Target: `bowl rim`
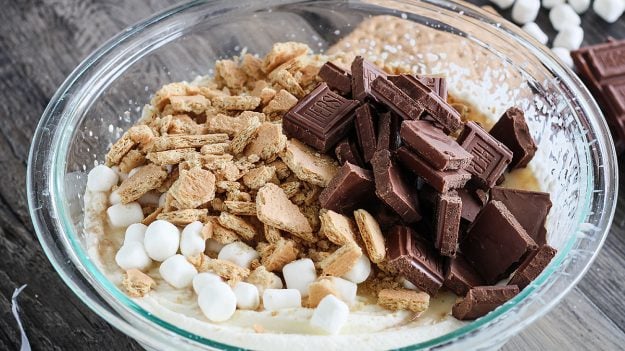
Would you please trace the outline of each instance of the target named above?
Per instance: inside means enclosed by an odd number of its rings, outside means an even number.
[[[139,314],[131,317],[143,317],[139,322],[155,324],[188,339],[209,346],[230,350],[240,348],[196,335],[149,314],[108,280],[88,257],[76,237],[66,233],[72,233],[71,221],[58,219],[66,217],[64,208],[57,206],[56,194],[65,169],[54,165],[63,165],[64,152],[56,152],[50,157],[50,149],[45,153],[39,152],[46,146],[54,145],[54,141],[46,140],[51,136],[58,138],[58,129],[62,116],[55,115],[68,93],[93,65],[115,49],[122,43],[161,21],[198,6],[218,2],[206,0],[196,0],[163,11],[122,31],[89,56],[72,72],[55,93],[44,112],[34,135],[28,159],[27,188],[29,209],[35,230],[46,255],[65,283],[85,304],[112,325],[141,342],[149,343],[142,331],[122,316],[112,313],[87,293],[74,280],[67,270],[67,262],[61,262],[54,251],[60,245],[73,248],[73,260],[83,263],[94,276],[90,277],[81,272],[91,285],[101,284],[111,296],[99,296],[110,304],[121,301],[127,307]],[[581,94],[579,103],[585,104],[585,110],[592,112],[588,117],[602,117],[601,113],[595,101],[576,75],[562,64],[555,56],[514,25],[471,4],[459,3],[454,0],[427,0],[422,3],[435,5],[451,11],[477,15],[484,24],[494,26],[514,36],[522,46],[530,46],[546,57],[549,63],[566,86]],[[488,315],[442,336],[402,348],[404,350],[441,346],[469,336],[481,330],[486,326],[497,321],[516,305],[546,283],[550,277],[563,262],[574,243],[570,239],[547,268],[534,282],[513,299]],[[526,323],[520,323],[511,329],[520,329],[550,310],[582,277],[594,260],[607,236],[616,206],[617,180],[618,174],[613,170],[604,174],[605,190],[604,209],[608,209],[600,218],[598,226],[603,232],[595,250],[575,279]],[[594,130],[606,139],[598,144],[604,157],[616,165],[616,155],[609,131],[603,118],[596,118],[589,121],[594,124]],[[64,242],[50,241],[51,227],[47,225],[51,219],[55,222],[52,228],[59,229],[63,234]],[[43,189],[53,189],[46,195],[35,191],[41,184],[41,174],[51,174]],[[587,219],[592,193],[585,200],[587,207],[576,226],[581,229],[583,219]],[[594,171],[590,168],[587,181],[592,189]],[[43,170],[36,168],[44,158],[53,162],[44,165]],[[50,204],[51,212],[47,213],[42,203]],[[414,0],[399,0],[403,2],[418,5]],[[53,214],[53,218],[44,218]]]

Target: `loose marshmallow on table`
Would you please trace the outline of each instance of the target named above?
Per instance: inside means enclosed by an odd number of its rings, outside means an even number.
[[[490,2],[498,6],[499,8],[503,9],[507,9],[512,6],[515,1],[516,0],[490,0]]]
[[[625,11],[625,0],[595,0],[593,4],[593,9],[595,13],[607,22],[612,23],[616,22]]]
[[[578,14],[574,11],[572,7],[567,4],[561,4],[552,8],[549,13],[549,18],[552,25],[557,31],[560,31],[566,27],[573,26],[578,26],[581,24],[581,20]]]
[[[346,304],[350,306],[354,304],[356,300],[357,290],[357,285],[350,281],[342,278],[336,277],[330,277],[333,284],[340,296],[341,300],[343,300]]]
[[[161,263],[159,270],[161,277],[169,284],[179,289],[185,288],[191,285],[194,278],[198,273],[195,267],[183,256],[178,254],[170,257]]]
[[[591,0],[568,0],[569,5],[579,14],[581,14],[588,10],[590,6]]]
[[[371,263],[367,256],[363,254],[356,262],[356,264],[344,275],[342,277],[356,284],[359,284],[365,281],[369,276],[371,272]]]
[[[522,29],[542,44],[547,44],[548,40],[548,36],[542,30],[535,22],[531,22],[524,25],[523,25]]]
[[[127,227],[124,238],[124,245],[132,241],[136,241],[141,243],[143,245],[144,241],[145,233],[147,229],[147,226],[141,223],[134,223]]]
[[[556,36],[553,42],[553,47],[560,47],[565,48],[569,50],[574,50],[578,49],[581,45],[584,37],[584,32],[582,28],[578,26],[570,26],[562,29]]]
[[[151,265],[152,261],[145,251],[142,242],[132,241],[132,240],[124,243],[115,256],[115,260],[118,266],[125,270],[136,269],[143,271],[147,269]]]
[[[220,322],[228,320],[233,315],[236,310],[237,300],[236,296],[230,286],[223,282],[213,282],[208,284],[205,288],[201,290],[198,299],[198,304],[201,310],[208,320],[215,322]]]
[[[523,24],[533,22],[536,18],[538,14],[540,7],[540,0],[522,0],[520,1],[516,1],[512,9],[512,19],[519,24]]]
[[[542,0],[542,6],[547,9],[550,9],[557,5],[565,3],[565,0]]]
[[[311,259],[305,258],[288,263],[283,267],[282,272],[288,289],[297,289],[304,297],[308,296],[308,286],[316,280],[317,278],[316,270],[313,262]]]
[[[214,273],[210,272],[203,272],[198,274],[194,277],[192,282],[193,288],[198,296],[202,290],[211,283],[216,282],[223,282],[223,279],[218,275]]]
[[[220,250],[218,255],[218,259],[228,261],[236,264],[241,267],[246,268],[250,268],[251,262],[255,259],[259,258],[258,252],[253,248],[240,241],[237,241],[226,245]]]
[[[236,297],[237,303],[237,307],[240,309],[253,310],[257,309],[260,303],[259,291],[255,285],[249,283],[243,282],[239,282],[234,286],[233,291]]]
[[[265,289],[263,293],[263,305],[265,309],[270,311],[289,308],[294,308],[301,307],[301,294],[299,290],[295,289]]]
[[[180,245],[180,250],[183,255],[187,257],[193,257],[198,255],[204,252],[206,244],[201,232],[203,228],[203,223],[199,221],[195,221],[185,226],[181,234]]]
[[[338,334],[345,323],[346,323],[349,316],[349,308],[344,302],[332,295],[328,295],[322,299],[313,313],[310,322],[311,325],[329,334]]]
[[[156,220],[149,225],[145,233],[144,244],[146,251],[151,258],[157,261],[163,261],[177,253],[179,247],[180,237],[180,233],[177,227],[170,223],[164,220]]]
[[[115,171],[108,167],[104,165],[98,165],[89,172],[87,176],[87,188],[91,191],[95,191],[104,192],[108,191],[118,183],[119,177]]]
[[[554,47],[553,49],[552,47],[552,52],[570,68],[573,68],[574,63],[573,62],[572,58],[568,49],[559,47]]]
[[[110,224],[114,227],[123,228],[128,226],[132,224],[141,222],[144,218],[143,212],[141,207],[139,203],[135,202],[133,202],[126,204],[117,204],[110,206],[107,210],[107,214]]]

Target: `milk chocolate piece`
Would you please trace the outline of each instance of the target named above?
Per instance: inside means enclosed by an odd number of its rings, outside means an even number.
[[[422,290],[433,296],[439,290],[443,283],[444,277],[443,263],[430,244],[416,234],[411,228],[404,226],[395,226],[390,232],[387,237],[388,257],[388,265],[421,290]]]
[[[378,77],[371,83],[371,93],[377,100],[385,105],[394,112],[405,120],[415,119],[419,119],[424,111],[425,111],[422,105],[411,98],[391,82],[384,77]]]
[[[455,304],[452,309],[452,315],[459,320],[474,320],[487,314],[506,302],[515,296],[519,293],[519,288],[515,285],[509,285],[507,286],[480,286],[470,289],[462,301]]]
[[[422,218],[418,208],[418,200],[416,192],[416,187],[411,187],[404,178],[400,168],[391,160],[391,153],[387,150],[380,150],[374,154],[371,163],[373,167],[375,183],[375,192],[378,197],[391,208],[407,223],[417,222]]]
[[[462,125],[461,114],[456,110],[437,94],[431,90],[414,76],[406,74],[395,76],[388,78],[403,92],[423,107],[427,113],[439,123],[447,133],[452,133],[458,130]]]
[[[351,94],[352,89],[351,85],[352,77],[351,72],[348,71],[338,66],[331,62],[326,62],[320,69],[318,74],[320,78],[326,82],[330,88],[336,90],[342,95],[347,95]]]
[[[466,170],[472,174],[478,185],[487,188],[492,188],[503,173],[512,159],[512,153],[507,147],[485,131],[480,125],[475,122],[468,122],[463,131],[458,138],[458,142],[469,152],[474,156]]]
[[[491,200],[501,201],[506,207],[511,212],[527,233],[538,245],[542,245],[546,244],[545,232],[545,224],[547,216],[552,206],[552,202],[548,193],[498,187],[494,187],[490,192]]]
[[[459,189],[458,188],[457,192],[462,201],[462,205],[461,218],[465,220],[471,224],[475,219],[481,210],[487,203],[487,199],[485,197],[483,202],[481,201],[479,196],[476,194],[476,190],[472,190],[467,188]]]
[[[402,120],[394,114],[390,112],[386,112],[379,115],[378,123],[378,127],[377,150],[388,150],[393,151],[397,149],[401,143],[399,136],[399,132]]]
[[[444,256],[455,257],[458,243],[461,217],[461,212],[462,204],[461,199],[455,191],[439,195],[436,208],[436,228],[435,232],[436,236],[434,244],[439,253]]]
[[[480,213],[471,226],[461,244],[461,250],[465,257],[488,284],[493,284],[504,277],[509,268],[521,260],[524,254],[529,250],[533,250],[537,248],[536,244],[502,202],[491,200]]]
[[[375,65],[359,56],[356,56],[351,65],[352,77],[352,97],[357,100],[363,103],[370,99],[376,101],[374,97],[371,94],[371,85],[374,79],[380,76],[385,78],[387,75]]]
[[[417,76],[416,78],[422,83],[438,95],[443,101],[447,101],[448,94],[446,78],[442,77],[434,76]]]
[[[371,159],[377,148],[377,143],[375,127],[377,116],[373,107],[369,104],[364,104],[356,109],[356,113],[355,126],[358,142],[362,152],[363,160],[367,164]]]
[[[534,280],[549,264],[557,252],[557,250],[548,245],[544,245],[538,249],[532,252],[527,256],[517,270],[513,275],[508,284],[511,285],[516,285],[522,290]]]
[[[360,155],[358,148],[350,138],[345,138],[336,145],[335,150],[335,154],[340,164],[342,165],[347,162],[351,163],[360,167],[362,167],[364,164]]]
[[[483,285],[485,282],[460,253],[454,258],[450,259],[446,270],[444,286],[459,296],[465,296],[470,289],[474,287]]]
[[[357,101],[346,99],[330,90],[326,83],[320,83],[315,89],[301,100],[292,108],[287,113],[283,119],[282,123],[285,134],[289,137],[295,138],[324,153],[330,149],[341,139],[346,135],[353,126],[353,110],[359,105]]]
[[[320,193],[319,198],[320,203],[323,208],[343,213],[351,213],[353,210],[365,207],[374,197],[373,196],[375,185],[371,171],[359,167],[348,162],[346,162],[341,168],[325,189]]]
[[[441,130],[428,121],[418,120],[412,121],[404,121],[401,126],[400,133],[402,140],[414,151],[418,154],[437,170],[453,170],[466,168],[474,157],[468,152],[453,139],[447,135]]]
[[[402,146],[397,151],[397,155],[401,163],[423,179],[427,183],[439,192],[444,193],[452,189],[462,188],[471,178],[471,174],[465,170],[461,169],[460,170],[442,171],[434,169],[424,160],[404,146]]]
[[[513,155],[512,160],[509,166],[512,169],[525,167],[531,160],[534,156],[537,149],[537,145],[530,134],[523,111],[515,107],[511,107],[505,112],[491,129],[489,133],[498,140],[508,147],[512,151]]]

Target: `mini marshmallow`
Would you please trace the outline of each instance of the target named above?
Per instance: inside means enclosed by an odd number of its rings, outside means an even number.
[[[218,259],[223,260],[229,261],[236,264],[241,267],[246,268],[250,268],[251,262],[255,259],[259,258],[258,252],[253,248],[240,241],[237,241],[226,245],[220,250],[218,255]]]
[[[177,227],[170,223],[164,220],[156,220],[149,225],[145,233],[144,244],[146,251],[151,258],[157,261],[163,261],[177,253],[179,247],[180,237],[180,233]]]
[[[201,310],[208,320],[215,322],[222,322],[228,320],[234,313],[236,311],[237,299],[233,291],[228,284],[221,282],[212,282],[202,289],[198,297],[198,304]]]
[[[359,284],[365,281],[369,276],[371,272],[371,263],[367,256],[362,254],[350,271],[341,277],[346,279],[356,284]]]
[[[159,270],[161,277],[168,283],[176,288],[181,289],[185,288],[191,285],[194,278],[198,273],[195,267],[182,255],[178,254],[170,257],[161,263]]]
[[[317,279],[316,269],[312,260],[307,258],[288,263],[283,267],[282,271],[285,282],[288,289],[296,289],[300,291],[302,297],[308,296],[308,286]]]
[[[130,242],[135,241],[140,243],[143,245],[144,241],[145,233],[147,229],[147,226],[141,223],[134,223],[127,227],[125,234],[124,241],[124,245]]]
[[[98,165],[89,172],[87,176],[87,188],[91,191],[98,192],[104,192],[111,191],[109,190],[118,183],[119,177],[115,171],[108,167],[104,165]]]
[[[556,36],[553,42],[553,47],[560,47],[565,48],[569,50],[574,50],[578,49],[581,45],[584,37],[584,32],[582,28],[578,26],[564,27]]]
[[[519,24],[523,24],[533,22],[536,18],[538,14],[540,7],[540,0],[523,0],[521,1],[516,1],[512,9],[512,19]]]
[[[311,326],[321,330],[328,334],[338,334],[345,323],[346,323],[349,316],[349,308],[344,302],[332,295],[328,295],[322,299],[317,307],[314,311],[310,321]]]
[[[127,173],[122,172],[119,168],[119,166],[112,166],[111,168],[118,176],[120,181],[123,181],[127,179],[128,175]]]
[[[205,249],[206,243],[201,233],[203,225],[200,221],[195,221],[185,226],[182,232],[180,242],[180,250],[183,255],[187,257],[193,257],[203,253]]]
[[[219,253],[221,250],[225,245],[220,243],[213,239],[210,239],[206,240],[206,251],[214,252],[215,253]]]
[[[141,207],[139,203],[135,202],[132,202],[127,204],[117,204],[113,205],[107,209],[107,213],[108,219],[110,223],[113,227],[123,228],[128,226],[132,224],[141,222],[144,218],[143,212]]]
[[[112,206],[113,205],[121,203],[121,197],[119,194],[118,190],[115,190],[111,192],[109,196],[109,202]]]
[[[552,52],[564,63],[570,68],[573,68],[574,64],[569,50],[565,48],[558,47],[554,47],[553,49],[552,47]]]
[[[263,293],[263,305],[265,309],[270,311],[289,308],[294,308],[301,307],[301,294],[299,290],[295,289],[265,289]]]
[[[575,13],[581,14],[587,11],[590,6],[591,0],[568,0],[569,5],[577,12]]]
[[[578,26],[581,24],[581,20],[578,14],[574,11],[572,7],[566,4],[561,4],[552,8],[549,13],[549,18],[552,25],[557,31],[562,31],[565,27],[574,26]]]
[[[218,275],[214,273],[210,272],[203,272],[194,276],[192,282],[193,288],[198,296],[202,290],[211,283],[216,282],[223,282],[223,279]]]
[[[418,288],[411,282],[405,278],[402,277],[401,280],[402,280],[402,284],[405,289],[414,290],[418,290]]]
[[[513,4],[515,0],[490,0],[490,2],[498,6],[498,7],[502,9],[506,9],[510,8]]]
[[[237,303],[237,307],[240,309],[253,310],[257,309],[260,303],[259,291],[255,285],[249,283],[243,282],[239,282],[234,286],[233,291],[236,297]]]
[[[154,191],[150,191],[141,196],[137,201],[138,202],[142,205],[146,206],[147,205],[157,206],[159,205],[160,195],[159,193]]]
[[[547,44],[548,40],[548,36],[542,30],[535,22],[529,22],[531,23],[526,23],[522,28],[523,30],[534,38],[539,42],[544,45]]]
[[[350,281],[342,278],[336,277],[330,277],[332,283],[340,295],[341,300],[342,300],[349,306],[353,305],[356,301],[357,289],[357,285]]]
[[[115,256],[115,260],[118,266],[124,270],[136,269],[143,271],[147,269],[152,263],[152,261],[145,251],[142,243],[135,241],[131,241],[123,244]]]
[[[625,11],[625,1],[621,0],[595,0],[593,4],[593,9],[595,13],[607,22],[612,23],[616,22]]]
[[[547,9],[550,9],[557,5],[565,3],[565,0],[542,0],[542,6]]]

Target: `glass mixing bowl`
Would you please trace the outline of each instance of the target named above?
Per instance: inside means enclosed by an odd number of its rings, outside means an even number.
[[[123,31],[80,64],[57,91],[44,113],[34,136],[28,166],[28,196],[31,215],[39,239],[49,259],[66,284],[97,314],[148,348],[188,350],[217,348],[229,350],[237,348],[180,329],[148,313],[107,280],[88,256],[83,228],[83,198],[87,171],[97,163],[102,163],[108,147],[139,117],[141,107],[160,86],[169,82],[192,79],[199,74],[210,74],[215,60],[240,54],[243,48],[252,53],[265,54],[273,42],[293,40],[307,43],[315,50],[325,50],[352,31],[360,23],[373,15],[390,15],[416,22],[445,35],[446,45],[455,41],[467,47],[461,56],[467,69],[495,61],[513,74],[486,84],[475,84],[467,89],[498,112],[507,106],[518,105],[526,109],[531,132],[540,145],[534,170],[546,189],[551,192],[554,206],[547,223],[550,243],[560,251],[542,274],[516,297],[492,313],[448,334],[405,348],[410,349],[443,348],[462,349],[496,348],[553,307],[582,277],[603,243],[614,213],[617,190],[616,157],[610,135],[598,107],[579,79],[546,49],[513,25],[478,8],[458,2],[438,0],[418,1],[243,1],[197,1],[170,9]],[[446,58],[425,53],[413,59],[422,73],[462,74],[445,64]],[[518,94],[508,95],[500,93],[512,87],[523,87]]]

